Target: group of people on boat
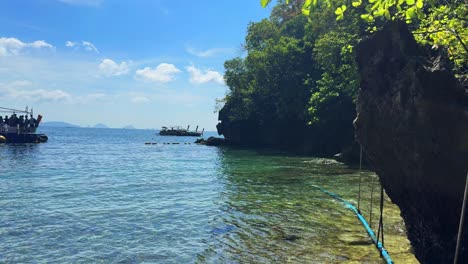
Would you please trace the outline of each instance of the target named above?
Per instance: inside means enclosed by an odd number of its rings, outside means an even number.
[[[38,119],[34,118],[32,113],[28,119],[28,115],[21,115],[18,117],[14,112],[10,117],[6,116],[4,118],[0,115],[0,131],[7,132],[12,129],[8,128],[12,128],[18,133],[34,133],[36,129],[39,125],[40,119],[41,116],[38,116]]]

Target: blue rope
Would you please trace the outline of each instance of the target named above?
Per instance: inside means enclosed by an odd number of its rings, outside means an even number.
[[[375,234],[372,230],[367,222],[355,206],[350,203],[337,195],[318,186],[314,185],[311,186],[323,192],[337,200],[345,204],[346,208],[347,208],[353,211],[361,222],[369,235],[373,241],[379,251],[381,255],[385,260],[387,264],[392,264],[394,263],[390,257],[387,250],[386,250],[382,244],[377,238]]]

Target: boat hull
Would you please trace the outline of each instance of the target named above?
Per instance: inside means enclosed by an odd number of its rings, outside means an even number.
[[[164,136],[187,136],[198,137],[202,135],[202,133],[200,132],[193,132],[181,131],[173,130],[169,130],[167,131],[161,131],[160,130],[159,135]]]
[[[6,139],[4,143],[42,143],[47,142],[48,138],[45,134],[27,134],[7,133],[0,133],[0,136],[2,136]]]

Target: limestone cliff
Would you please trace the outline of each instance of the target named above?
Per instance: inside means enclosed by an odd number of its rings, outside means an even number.
[[[351,102],[341,102],[333,105],[341,119],[336,119],[329,122],[324,126],[309,126],[305,120],[280,120],[280,119],[265,121],[253,118],[248,120],[231,120],[230,115],[231,110],[229,105],[225,105],[221,110],[218,118],[220,122],[217,126],[218,134],[222,135],[231,142],[232,145],[252,147],[265,147],[294,152],[294,153],[330,157],[346,148],[354,143],[354,130],[352,121],[356,115],[354,111],[348,111],[355,108]]]
[[[357,117],[355,121],[356,136],[392,201],[400,207],[407,229],[409,238],[414,247],[417,258],[423,263],[452,263],[462,202],[464,184],[468,168],[468,95],[465,89],[444,66],[443,58],[418,46],[405,24],[396,22],[387,24],[382,31],[361,42],[357,48],[357,59],[361,80],[361,88],[357,105]],[[461,263],[468,263],[468,228],[465,228]]]

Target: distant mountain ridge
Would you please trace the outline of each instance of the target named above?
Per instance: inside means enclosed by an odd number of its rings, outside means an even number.
[[[41,126],[46,127],[80,127],[80,126],[72,124],[66,122],[58,121],[47,121],[49,122],[45,122],[41,123]]]
[[[81,126],[61,121],[49,121],[45,122],[42,122],[40,126],[45,127],[67,127],[80,128]],[[93,126],[88,126],[83,128],[110,128],[105,124],[101,123],[97,123],[97,124]],[[123,129],[137,129],[132,125],[128,125],[123,127],[121,128]]]

